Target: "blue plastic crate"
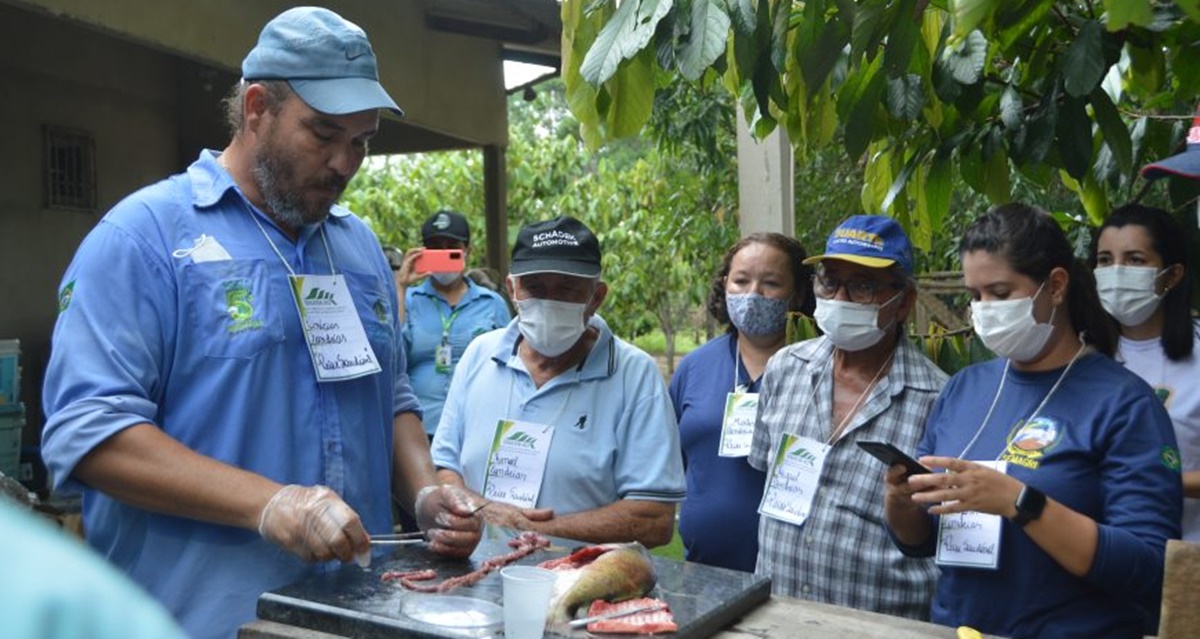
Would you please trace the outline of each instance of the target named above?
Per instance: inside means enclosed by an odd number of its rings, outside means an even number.
[[[18,405],[21,410],[10,412],[0,413],[0,472],[15,479],[19,477],[22,434],[25,423],[25,414],[22,406]]]
[[[20,401],[20,368],[19,361],[20,349],[19,340],[13,339],[0,340],[0,407],[14,405]]]

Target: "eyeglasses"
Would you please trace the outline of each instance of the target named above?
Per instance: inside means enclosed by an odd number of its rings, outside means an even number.
[[[824,299],[831,299],[835,297],[839,289],[844,289],[851,302],[866,304],[874,302],[879,291],[888,288],[896,290],[904,288],[902,284],[895,282],[880,282],[862,279],[848,280],[841,280],[830,278],[818,273],[813,275],[813,291],[815,296]]]

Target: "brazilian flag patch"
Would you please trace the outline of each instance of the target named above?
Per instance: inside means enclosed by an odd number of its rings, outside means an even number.
[[[1161,449],[1161,460],[1164,466],[1171,470],[1178,472],[1181,470],[1181,460],[1179,452],[1176,448],[1168,446],[1163,446]]]
[[[75,284],[75,280],[72,280],[61,289],[58,298],[58,309],[59,313],[63,312],[68,308],[73,295],[73,291]]]

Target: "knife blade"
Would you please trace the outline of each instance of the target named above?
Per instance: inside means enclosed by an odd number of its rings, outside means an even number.
[[[568,626],[573,629],[584,627],[593,622],[648,612],[654,612],[666,609],[668,604],[661,602],[653,604],[624,610],[613,611],[589,617],[573,620],[568,622]]]

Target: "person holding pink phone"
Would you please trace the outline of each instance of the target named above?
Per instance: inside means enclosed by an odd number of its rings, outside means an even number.
[[[511,317],[507,304],[497,292],[476,284],[462,273],[470,252],[470,229],[466,218],[458,212],[443,209],[429,217],[422,226],[423,247],[412,249],[407,252],[396,274],[399,302],[399,313],[403,326],[403,336],[408,354],[408,372],[410,381],[421,405],[426,433],[431,438],[436,430],[454,369],[468,344],[479,335],[507,325]],[[423,261],[431,266],[422,267]]]

